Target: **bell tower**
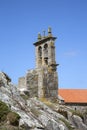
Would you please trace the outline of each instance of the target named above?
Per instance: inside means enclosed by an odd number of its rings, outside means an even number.
[[[52,97],[56,97],[57,99],[58,93],[58,78],[56,69],[58,64],[56,64],[55,53],[55,43],[56,37],[53,37],[52,32],[50,26],[48,29],[48,34],[49,35],[45,36],[45,32],[44,30],[44,34],[42,37],[40,33],[38,35],[37,41],[34,43],[36,52],[36,67],[38,74],[38,97],[45,97],[47,98]]]
[[[41,36],[40,32],[38,35],[38,41],[34,43],[36,51],[36,68],[41,68],[39,67],[46,66],[51,67],[51,68],[56,70],[56,66],[57,66],[55,58],[55,43],[56,37],[53,37],[52,35],[51,28],[48,28],[48,37],[47,35],[46,37],[44,32],[44,36]]]
[[[48,28],[48,33],[46,37],[45,32],[44,30],[44,34],[42,37],[40,33],[39,32],[37,40],[34,44],[36,53],[36,65],[35,69],[28,70],[25,76],[19,78],[19,80],[18,87],[21,92],[25,91],[26,92],[27,90],[29,97],[32,97],[44,98],[51,99],[58,99],[58,82],[57,65],[59,64],[56,64],[55,53],[55,44],[56,36],[55,38],[52,34],[51,28]]]

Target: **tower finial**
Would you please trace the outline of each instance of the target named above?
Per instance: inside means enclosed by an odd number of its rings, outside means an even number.
[[[52,36],[51,27],[49,27],[48,30],[48,36]]]
[[[42,34],[38,33],[38,39],[37,37],[38,41],[41,40],[41,35]]]
[[[43,36],[45,39],[45,30],[43,30]]]

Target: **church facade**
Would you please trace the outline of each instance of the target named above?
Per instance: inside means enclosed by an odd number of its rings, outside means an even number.
[[[44,37],[43,35],[42,37],[40,33],[38,35],[37,41],[34,43],[36,55],[36,65],[35,69],[31,70],[28,70],[25,76],[24,77],[20,77],[19,80],[18,85],[18,89],[21,91],[25,91],[29,92],[29,96],[31,97],[48,98],[58,98],[58,82],[57,65],[59,64],[56,64],[55,53],[55,43],[56,37],[53,37],[51,30],[51,28],[48,28],[48,34],[46,37],[44,33]]]

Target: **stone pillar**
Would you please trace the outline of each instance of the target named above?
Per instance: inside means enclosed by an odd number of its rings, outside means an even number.
[[[45,63],[44,62],[44,46],[42,44],[42,65],[43,67]]]
[[[42,59],[39,55],[38,49],[39,47],[37,45],[36,50],[36,68],[40,68],[38,67],[42,66]],[[41,45],[41,47],[42,47],[42,46]]]
[[[53,43],[52,39],[48,45],[48,55],[49,59],[48,62],[49,66],[51,64],[56,64],[55,59],[55,50],[54,41]]]

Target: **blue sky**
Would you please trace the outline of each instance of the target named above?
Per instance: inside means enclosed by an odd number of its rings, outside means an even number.
[[[59,87],[62,88],[87,88],[87,0],[0,0],[0,71],[4,71],[5,72],[12,78],[12,82],[17,84],[18,80],[18,77],[24,76],[27,70],[34,68],[35,68],[35,49],[33,45],[33,43],[37,40],[37,36],[38,32],[43,32],[43,30],[47,30],[49,26],[52,27],[52,31],[53,35],[57,37],[56,44],[56,61],[60,64],[58,68],[59,83]]]

